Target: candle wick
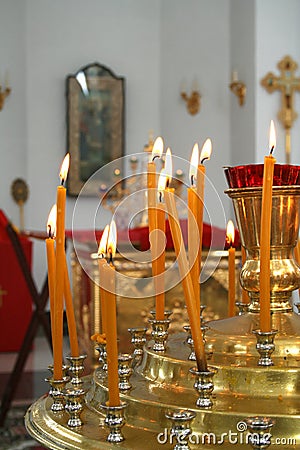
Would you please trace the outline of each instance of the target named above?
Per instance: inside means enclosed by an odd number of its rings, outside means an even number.
[[[159,154],[158,156],[157,154],[153,156],[152,161],[153,163],[155,159],[160,157],[159,156]]]
[[[274,145],[273,145],[270,150],[270,155],[272,155],[274,150]]]
[[[98,253],[98,258],[101,259],[105,258],[105,257],[104,253]]]
[[[61,186],[65,185],[64,184],[64,180],[65,182],[64,178],[61,178]]]
[[[110,252],[109,255],[109,264],[112,265],[113,265],[113,259],[112,252]]]
[[[191,176],[191,184],[193,187],[194,183],[194,178],[195,180],[193,173]]]
[[[159,191],[159,202],[162,202],[162,191]]]
[[[203,161],[210,159],[208,157],[204,157],[200,162],[202,164],[205,162]]]
[[[169,188],[170,181],[169,178],[167,178],[166,183],[166,188]]]
[[[51,227],[50,223],[48,226],[48,237],[51,238],[52,238]]]

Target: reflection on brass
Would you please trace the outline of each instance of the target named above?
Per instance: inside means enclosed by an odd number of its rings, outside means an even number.
[[[281,91],[281,109],[278,114],[279,119],[283,125],[286,132],[286,163],[290,164],[290,130],[298,115],[294,109],[294,92],[300,90],[300,78],[296,78],[295,73],[299,65],[289,56],[285,56],[277,65],[280,71],[280,76],[275,76],[272,72],[268,72],[264,78],[261,81],[262,86],[264,86],[269,93],[273,93],[276,89]]]

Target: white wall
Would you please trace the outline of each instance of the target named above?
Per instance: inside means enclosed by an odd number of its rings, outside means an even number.
[[[274,119],[276,125],[277,143],[276,149],[274,153],[278,163],[285,163],[285,133],[283,127],[277,118],[277,114],[281,106],[281,95],[279,91],[269,94],[260,84],[262,78],[270,71],[278,76],[280,73],[277,67],[278,62],[286,55],[290,55],[300,65],[300,29],[299,25],[300,13],[300,2],[297,0],[256,0],[256,20],[257,24],[256,39],[257,56],[256,57],[256,125],[257,129],[256,144],[256,160],[262,163],[264,155],[269,151],[268,145],[270,120]],[[291,133],[291,147],[292,151],[291,160],[292,164],[300,164],[300,120],[299,117],[294,123]],[[300,100],[299,93],[296,93],[295,102],[294,106],[300,115]],[[299,78],[300,70],[299,67],[295,75]]]

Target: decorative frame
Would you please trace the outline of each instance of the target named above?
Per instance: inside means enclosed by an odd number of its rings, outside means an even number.
[[[114,160],[124,155],[124,123],[125,97],[124,93],[125,79],[117,76],[108,68],[98,63],[94,63],[81,68],[74,74],[68,75],[66,81],[67,123],[67,150],[70,154],[70,167],[67,180],[68,195],[77,196],[80,192],[84,185],[83,195],[92,196],[98,196],[100,191],[100,185],[110,185],[113,175],[108,171],[103,171],[100,179],[90,178],[97,170]],[[89,183],[85,185],[88,179]]]

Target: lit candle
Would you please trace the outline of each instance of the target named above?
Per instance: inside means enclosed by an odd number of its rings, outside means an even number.
[[[235,273],[235,248],[233,247],[234,239],[234,226],[233,222],[229,219],[227,226],[226,239],[229,244],[228,255],[228,317],[233,317],[235,314],[235,294],[236,290]]]
[[[47,261],[48,275],[48,283],[50,306],[50,319],[51,325],[52,341],[54,334],[54,306],[55,284],[55,253],[54,242],[56,230],[55,231],[56,221],[56,217],[57,213],[56,208],[56,203],[51,209],[48,218],[47,224],[47,228],[48,238],[45,240],[46,244]]]
[[[57,202],[56,200],[57,210],[56,237],[56,253],[55,276],[54,316],[54,330],[53,349],[54,367],[53,376],[55,380],[62,379],[63,349],[63,299],[64,291],[65,269],[65,214],[66,190],[63,185],[66,179],[69,165],[69,154],[67,154],[62,164],[60,172],[61,185],[57,187]]]
[[[169,188],[168,185],[171,179],[172,168],[171,151],[166,152],[165,170],[167,175],[167,186],[164,192],[165,199],[173,242],[176,255],[184,293],[189,319],[196,358],[197,366],[199,371],[207,371],[207,365],[205,352],[202,333],[200,325],[200,317],[196,305],[193,288],[192,280],[190,275],[188,262],[186,254],[175,201],[174,193],[174,189]]]
[[[205,161],[210,159],[212,151],[212,143],[210,138],[207,138],[204,143],[201,151],[200,158],[200,164],[198,165],[197,176],[197,218],[199,237],[199,251],[198,258],[199,270],[199,274],[201,271],[202,254],[203,222],[204,198],[206,167],[204,165]],[[201,303],[200,299],[201,295],[200,284],[199,285],[199,306]]]
[[[107,252],[111,263],[103,265],[104,280],[103,278],[104,285],[106,308],[106,335],[107,367],[108,390],[109,400],[109,406],[119,406],[120,404],[118,368],[118,355],[117,332],[116,309],[115,277],[115,268],[113,264],[113,259],[116,249],[116,230],[115,223],[113,220],[110,226],[107,244]]]
[[[188,200],[188,252],[189,264],[195,297],[196,305],[200,317],[200,263],[199,259],[200,253],[200,241],[199,228],[197,223],[199,206],[198,203],[199,198],[197,195],[196,186],[197,174],[197,170],[199,158],[199,151],[198,144],[195,144],[193,148],[190,164],[189,176],[191,185],[187,190]]]
[[[100,293],[101,315],[101,330],[102,334],[106,334],[106,311],[105,290],[103,290],[102,284],[103,278],[104,280],[105,273],[103,268],[106,263],[105,257],[107,250],[107,243],[109,231],[109,225],[106,225],[103,232],[99,245],[98,252],[98,263],[100,283],[99,282],[100,289]]]
[[[276,160],[272,154],[276,144],[276,139],[274,123],[275,122],[271,121],[270,130],[270,136],[269,140],[270,154],[264,158],[264,169],[262,193],[261,221],[260,234],[260,331],[267,332],[271,331],[270,298],[270,250],[271,228],[272,200],[272,193],[273,181],[274,167]]]
[[[147,168],[147,185],[148,189],[147,193],[148,197],[148,215],[149,231],[149,235],[151,238],[151,233],[155,228],[155,211],[154,209],[156,205],[156,196],[157,192],[156,189],[157,185],[155,159],[161,157],[163,150],[163,141],[161,137],[157,137],[154,143],[152,151],[151,159],[148,163]]]
[[[152,264],[152,273],[154,277],[156,305],[156,320],[164,320],[165,302],[164,282],[165,260],[165,211],[163,203],[162,205],[163,192],[165,185],[165,175],[163,170],[162,170],[159,177],[158,184],[158,190],[159,200],[155,209],[156,217],[155,216],[156,226],[153,235],[153,241],[154,248]]]

